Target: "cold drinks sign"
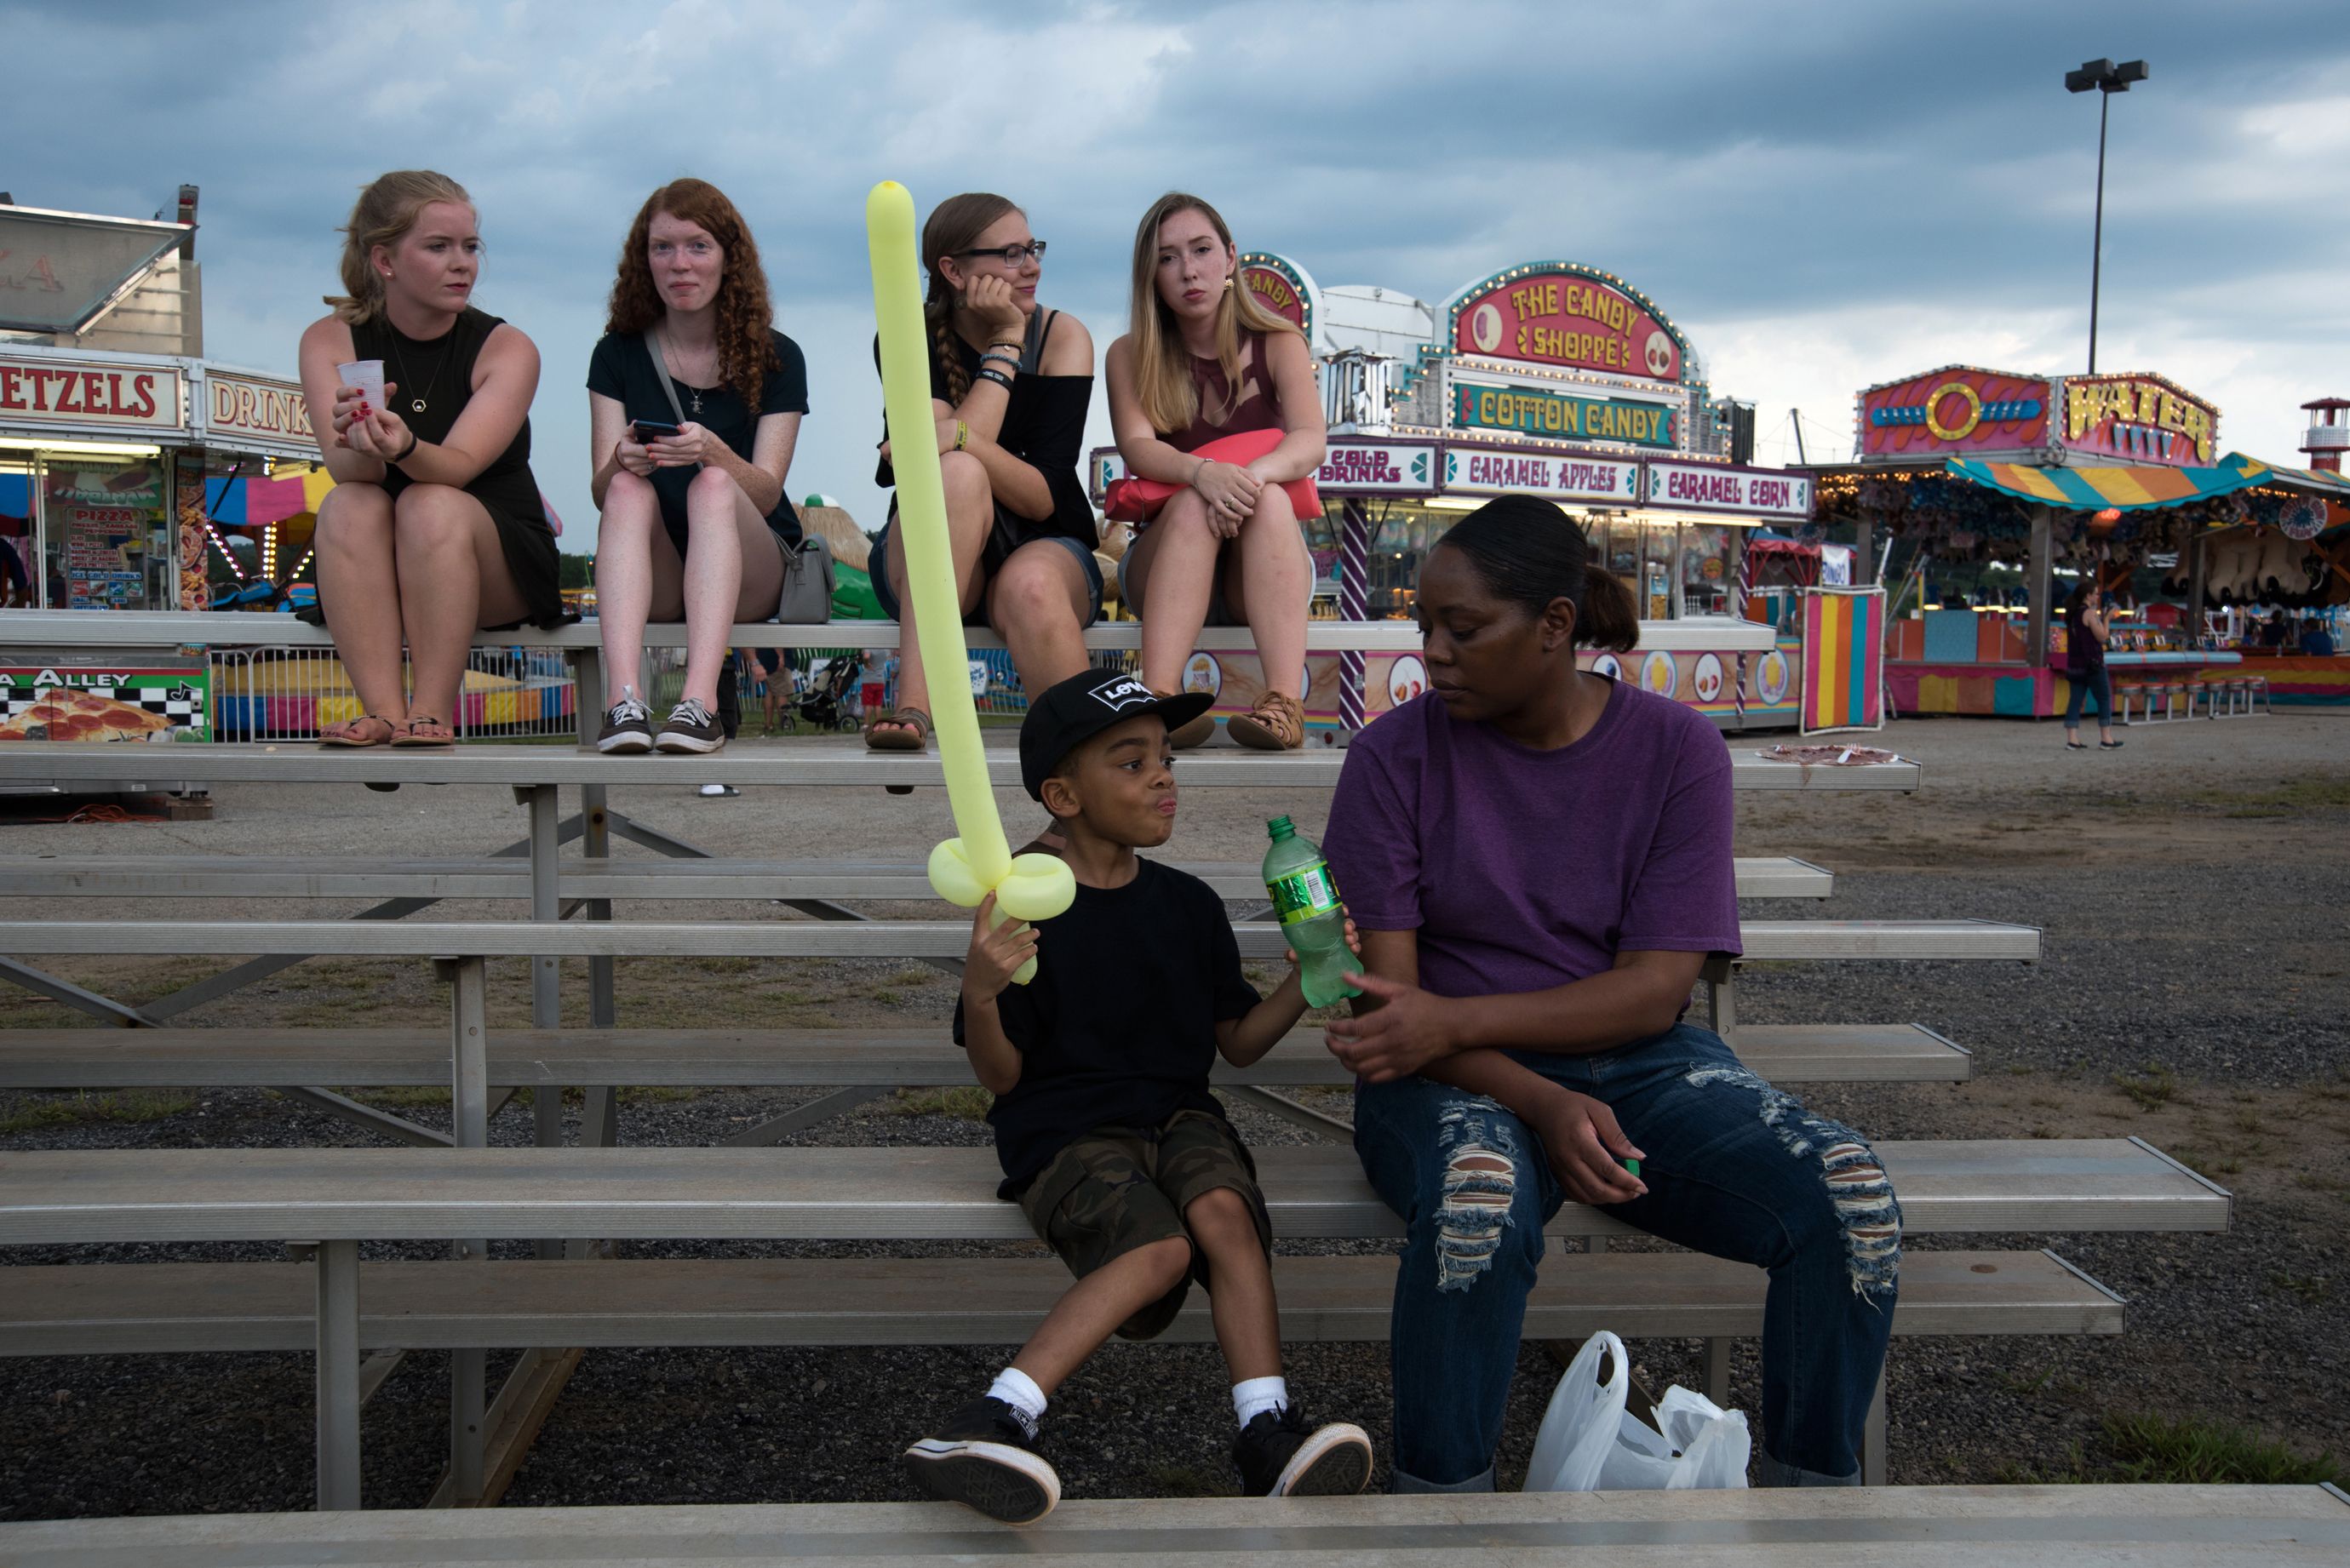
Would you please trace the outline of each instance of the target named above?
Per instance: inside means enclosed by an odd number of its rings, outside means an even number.
[[[1577,369],[1602,374],[1677,382],[1683,378],[1684,346],[1676,332],[1659,318],[1654,307],[1618,280],[1571,263],[1539,263],[1511,268],[1456,296],[1447,307],[1453,349],[1458,353]]]

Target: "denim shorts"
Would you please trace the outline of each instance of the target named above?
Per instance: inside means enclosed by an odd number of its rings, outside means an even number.
[[[1079,540],[1065,535],[1038,534],[998,504],[996,525],[978,564],[982,583],[991,579],[1013,552],[1040,541],[1066,548],[1081,566],[1087,587],[1090,603],[1080,627],[1088,628],[1100,618],[1105,584],[1094,553]],[[898,518],[894,510],[874,538],[869,557],[871,586],[883,614],[891,621],[902,621],[901,607],[889,579],[886,551]],[[964,617],[966,625],[987,625],[984,593],[978,607]],[[1004,541],[1017,540],[1005,548]]]

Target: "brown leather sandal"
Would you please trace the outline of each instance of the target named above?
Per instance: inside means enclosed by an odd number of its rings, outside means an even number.
[[[348,749],[362,749],[384,745],[396,738],[398,727],[381,715],[364,713],[357,717],[328,725],[321,732],[319,739],[321,746]],[[360,731],[363,725],[380,726],[380,732]]]
[[[412,718],[390,742],[396,748],[451,747],[456,743],[456,737],[450,726],[441,719],[431,717]]]
[[[867,723],[864,737],[868,749],[881,752],[922,752],[932,729],[931,717],[922,710],[902,706],[889,713],[876,718]],[[883,725],[895,726],[894,731],[884,732]]]
[[[1211,712],[1204,711],[1193,720],[1170,732],[1168,741],[1171,749],[1185,750],[1198,746],[1213,735],[1215,722]],[[1174,696],[1181,693],[1158,692],[1160,697]]]
[[[1273,691],[1263,695],[1249,713],[1227,720],[1226,731],[1239,744],[1258,750],[1277,751],[1301,748],[1305,734],[1305,713],[1301,701]]]

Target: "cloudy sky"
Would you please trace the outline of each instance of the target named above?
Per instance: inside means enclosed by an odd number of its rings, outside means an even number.
[[[879,420],[861,197],[876,179],[903,180],[921,208],[960,189],[996,189],[1022,203],[1053,247],[1044,294],[1109,340],[1121,327],[1132,223],[1164,188],[1197,190],[1224,209],[1243,244],[1290,254],[1326,285],[1378,284],[1434,301],[1513,261],[1565,257],[1630,278],[1691,334],[1721,393],[1757,403],[1762,461],[1794,460],[1790,410],[1801,410],[1811,456],[1848,449],[1855,388],[1957,360],[2042,373],[2080,369],[2085,354],[2096,98],[2065,94],[2061,74],[2089,57],[2148,59],[2153,78],[2113,104],[2099,364],[2159,371],[2220,403],[2224,446],[2293,462],[2307,399],[2350,392],[2350,13],[2317,0],[1971,0],[1964,5],[1497,0],[1241,6],[854,0],[820,5],[516,0],[384,5],[92,4],[0,5],[16,130],[0,181],[24,204],[144,216],[199,183],[209,358],[291,374],[296,337],[333,283],[338,226],[360,184],[388,167],[438,167],[473,192],[490,251],[477,302],[531,333],[546,361],[535,417],[538,474],[579,550],[592,535],[583,381],[621,235],[646,191],[683,173],[715,181],[743,207],[764,250],[783,327],[807,351],[814,399],[789,488],[837,495],[868,528],[884,514],[870,478]]]

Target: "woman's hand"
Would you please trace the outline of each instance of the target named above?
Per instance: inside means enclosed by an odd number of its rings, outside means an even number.
[[[641,478],[650,478],[656,465],[648,447],[633,439],[634,429],[633,425],[625,427],[614,448],[613,459],[619,467]]]
[[[660,437],[645,445],[651,462],[656,467],[676,467],[714,463],[717,451],[724,443],[704,427],[689,421],[681,424],[675,435]]]
[[[1010,342],[1024,336],[1026,320],[1009,280],[996,274],[973,275],[964,295],[964,305],[980,319],[993,339]]]
[[[1619,1204],[1646,1194],[1645,1183],[1623,1168],[1621,1158],[1645,1159],[1643,1153],[1624,1135],[1611,1109],[1602,1102],[1563,1088],[1545,1099],[1534,1115],[1524,1117],[1543,1140],[1545,1155],[1569,1197],[1582,1203],[1600,1205]]]
[[[411,431],[402,420],[388,409],[374,409],[355,398],[354,406],[360,411],[347,422],[343,419],[344,400],[338,394],[337,417],[343,445],[359,454],[389,462],[395,455],[406,452],[411,447]],[[390,401],[397,383],[386,383],[386,402]]]
[[[1236,537],[1243,523],[1253,513],[1263,483],[1243,467],[1211,460],[1203,462],[1193,474],[1192,486],[1205,501],[1211,526],[1220,538]]]
[[[976,909],[962,981],[962,993],[969,1003],[992,1003],[1012,981],[1013,976],[1037,954],[1037,933],[1033,926],[1018,921],[1008,921],[999,928],[991,928],[990,919],[995,909],[995,894],[991,891]]]
[[[1364,973],[1349,973],[1346,978],[1377,1004],[1373,1011],[1330,1023],[1326,1032],[1330,1050],[1347,1069],[1369,1083],[1383,1083],[1416,1073],[1425,1064],[1461,1049],[1450,1028],[1451,1003],[1414,985]],[[1351,946],[1355,941],[1351,919],[1347,925]]]

